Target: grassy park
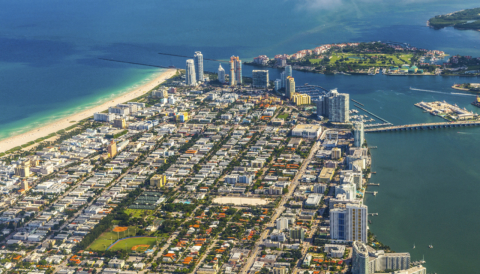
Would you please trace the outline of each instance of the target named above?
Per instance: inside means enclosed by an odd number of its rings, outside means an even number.
[[[137,251],[141,252],[144,251],[154,245],[156,241],[156,237],[134,237],[136,238],[131,238],[119,241],[113,246],[108,250],[110,250],[114,251],[123,249],[129,251]]]
[[[113,228],[108,230],[103,233],[93,242],[92,242],[88,248],[90,250],[103,251],[107,249],[110,245],[118,239],[119,239],[131,236],[135,236],[136,230],[135,231],[136,226],[129,226],[128,229],[122,232],[115,232],[114,233]]]
[[[352,53],[339,53],[337,52],[332,54],[329,63],[330,65],[334,65],[338,62],[345,64],[354,64],[358,66],[370,67],[375,66],[377,67],[382,66],[400,66],[404,64],[410,64],[410,60],[413,56],[413,54],[374,54]],[[322,61],[322,59],[309,59],[310,63],[316,64]]]

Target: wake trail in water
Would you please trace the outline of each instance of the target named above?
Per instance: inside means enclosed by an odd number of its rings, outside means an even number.
[[[451,93],[446,92],[436,91],[423,89],[419,89],[410,87],[410,90],[421,91],[433,93],[444,94],[449,95],[466,96],[477,96],[475,95],[462,93],[450,92]]]
[[[456,93],[452,92],[451,94],[459,95],[466,96],[472,96],[476,97],[477,95],[470,94],[460,93]]]

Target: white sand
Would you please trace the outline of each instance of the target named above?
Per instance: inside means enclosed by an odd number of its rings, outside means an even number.
[[[218,197],[213,199],[213,203],[224,204],[245,205],[265,205],[269,203],[270,202],[266,199],[258,198],[235,197]]]
[[[92,116],[97,112],[101,112],[108,109],[109,107],[129,101],[138,97],[146,93],[169,78],[176,74],[177,69],[169,69],[156,78],[128,93],[122,95],[102,104],[72,115],[39,128],[37,128],[28,132],[14,136],[8,138],[0,141],[0,152],[6,151],[15,147],[20,146],[29,142],[66,128],[88,117]]]

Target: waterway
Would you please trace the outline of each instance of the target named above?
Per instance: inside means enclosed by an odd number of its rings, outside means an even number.
[[[245,61],[263,53],[270,56],[281,53],[289,53],[327,43],[367,41],[388,41],[406,42],[414,46],[443,50],[449,53],[479,56],[480,32],[448,29],[436,31],[425,26],[426,20],[435,15],[478,6],[478,1],[420,0],[401,1],[387,0],[328,0],[202,1],[118,1],[0,0],[0,139],[63,116],[74,107],[80,109],[127,90],[160,71],[152,68],[102,61],[97,58],[107,58],[158,65],[184,67],[185,58],[158,55],[157,51],[191,56],[196,49],[202,51],[205,58],[225,59],[238,54]],[[480,190],[476,152],[480,149],[478,142],[480,127],[419,132],[366,134],[369,144],[379,147],[373,153],[374,183],[380,183],[379,194],[366,200],[371,212],[379,212],[370,227],[380,240],[396,251],[409,251],[415,261],[425,255],[429,273],[475,273],[479,222],[475,214],[480,208],[475,202]],[[474,97],[452,95],[449,87],[454,83],[472,81],[468,78],[442,77],[408,77],[324,75],[294,72],[297,85],[309,83],[350,93],[352,98],[364,104],[366,109],[395,124],[443,121],[412,106],[419,101],[445,100],[479,112],[470,103]],[[205,70],[216,71],[219,62],[205,61]],[[270,79],[279,78],[279,70],[271,70]],[[244,66],[244,75],[250,75],[252,67]],[[442,92],[412,91],[409,87]]]

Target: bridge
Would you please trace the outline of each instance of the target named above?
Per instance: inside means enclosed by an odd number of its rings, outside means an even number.
[[[458,122],[450,122],[430,123],[414,124],[408,125],[404,125],[394,126],[375,128],[365,129],[364,132],[384,132],[397,131],[420,130],[425,130],[441,128],[464,127],[476,126],[480,126],[480,121],[460,121]]]

